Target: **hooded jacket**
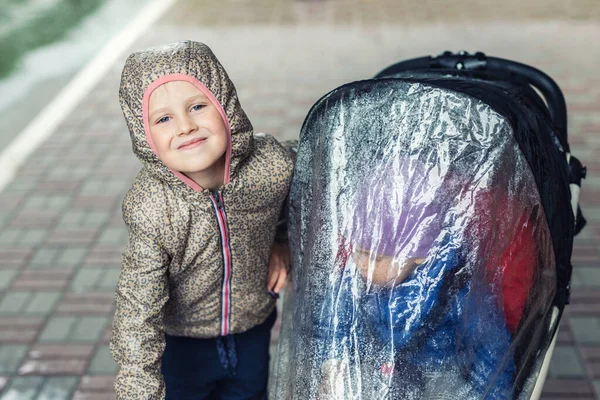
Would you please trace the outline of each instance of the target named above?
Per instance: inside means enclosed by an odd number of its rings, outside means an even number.
[[[382,365],[376,365],[365,380],[386,381],[391,380],[393,399],[428,398],[441,393],[430,393],[423,375],[455,374],[455,379],[446,380],[446,384],[452,383],[452,390],[447,387],[437,389],[448,391],[445,395],[463,399],[504,399],[511,398],[515,365],[510,353],[511,337],[500,309],[484,285],[458,275],[455,271],[465,272],[462,252],[450,239],[446,238],[436,245],[436,257],[421,265],[407,280],[396,286],[381,288],[361,293],[359,298],[355,298],[356,275],[350,258],[342,262],[350,261],[327,294],[322,309],[328,312],[315,319],[315,335],[324,365],[331,359],[351,361],[356,351],[361,362],[367,364],[375,346],[383,346],[380,352],[387,355]],[[393,371],[387,370],[390,356],[394,356]],[[370,342],[376,337],[378,344]],[[369,398],[375,395],[362,393]]]
[[[114,359],[121,366],[114,385],[118,399],[160,399],[165,397],[165,386],[160,370],[160,361],[165,345],[164,334],[201,338],[210,338],[243,332],[265,321],[274,308],[274,302],[267,290],[268,263],[280,212],[288,191],[293,166],[290,154],[271,136],[253,134],[253,128],[239,102],[235,88],[224,69],[209,48],[201,43],[186,41],[136,52],[128,57],[123,70],[119,94],[120,102],[132,140],[133,150],[144,166],[123,201],[123,218],[129,230],[129,243],[122,260],[122,268],[116,291],[116,309],[110,346]],[[229,136],[229,144],[226,151],[224,184],[217,192],[204,189],[178,171],[169,170],[159,159],[154,150],[148,127],[148,104],[151,93],[159,86],[169,81],[187,81],[202,91],[219,110]]]

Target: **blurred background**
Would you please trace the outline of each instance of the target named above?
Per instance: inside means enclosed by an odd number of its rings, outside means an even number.
[[[575,240],[572,304],[566,308],[543,399],[600,399],[600,98],[600,45],[600,2],[596,0],[468,0],[451,2],[431,0],[0,0],[0,116],[0,252],[0,400],[57,399],[113,399],[112,382],[116,369],[108,350],[114,291],[127,234],[121,219],[120,203],[140,166],[132,152],[129,137],[118,103],[118,86],[124,59],[132,50],[189,38],[209,44],[238,88],[239,96],[257,131],[270,132],[280,139],[296,138],[308,109],[322,95],[343,83],[371,77],[394,61],[452,50],[478,51],[536,66],[552,76],[563,90],[568,104],[570,141],[573,152],[589,168],[581,199],[588,226]]]

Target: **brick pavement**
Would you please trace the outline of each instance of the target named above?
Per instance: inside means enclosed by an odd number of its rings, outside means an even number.
[[[419,8],[406,1],[378,0],[367,3],[358,1],[231,0],[220,2],[182,0],[133,47],[137,47],[186,38],[208,42],[223,63],[237,86],[241,100],[257,130],[271,132],[283,139],[296,137],[305,114],[314,101],[329,90],[348,81],[369,77],[396,60],[453,49],[483,50],[491,55],[511,58],[537,66],[552,75],[564,89],[569,108],[570,139],[574,153],[588,165],[589,175],[581,199],[590,225],[576,240],[574,254],[573,300],[562,323],[559,340],[543,399],[600,399],[600,163],[597,156],[600,145],[600,77],[596,72],[600,51],[591,38],[600,36],[600,11],[595,0],[578,2],[534,1],[524,7],[522,1],[503,1],[503,8],[486,9],[476,0],[467,1],[450,9],[433,0],[419,2]],[[118,277],[120,256],[127,236],[120,215],[120,201],[140,166],[130,149],[130,140],[116,99],[121,59],[82,103],[22,167],[15,180],[0,193],[0,400],[57,399],[112,399],[112,379],[116,369],[107,348],[113,309],[113,290]]]

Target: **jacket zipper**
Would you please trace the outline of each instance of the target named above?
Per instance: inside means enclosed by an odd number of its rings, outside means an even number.
[[[232,265],[232,261],[227,221],[227,217],[225,211],[222,193],[215,191],[210,191],[210,197],[215,210],[220,231],[222,254],[223,252],[224,269],[222,291],[221,336],[225,336],[229,334],[230,328],[231,298],[231,287]]]

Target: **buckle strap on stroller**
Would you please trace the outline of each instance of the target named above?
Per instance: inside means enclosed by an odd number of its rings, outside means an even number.
[[[573,210],[575,217],[575,234],[578,234],[585,226],[587,222],[583,216],[579,204],[579,192],[581,187],[582,179],[585,179],[587,175],[587,169],[577,158],[570,154],[567,155],[569,167],[569,182],[571,190],[571,198]]]

